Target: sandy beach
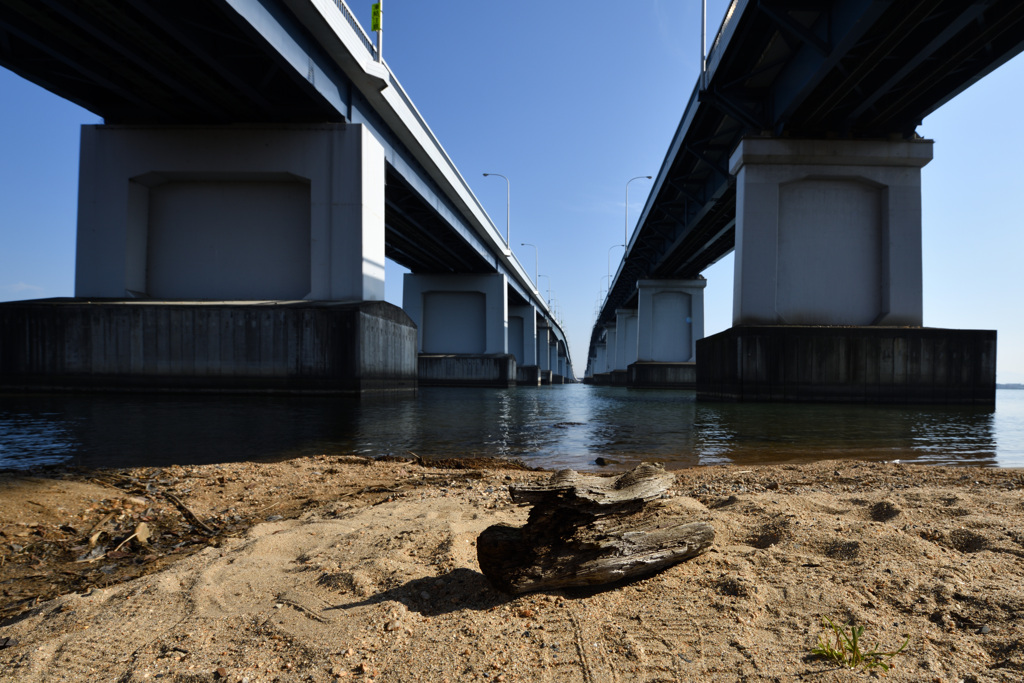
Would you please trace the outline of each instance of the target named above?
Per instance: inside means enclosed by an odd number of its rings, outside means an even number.
[[[490,524],[524,524],[528,509],[512,504],[507,487],[546,480],[551,474],[490,462],[462,468],[341,456],[321,456],[276,463],[84,471],[64,469],[0,475],[0,680],[21,681],[528,681],[841,681],[880,678],[897,681],[1024,681],[1024,472],[1007,469],[951,468],[890,463],[836,462],[747,468],[720,466],[678,471],[666,501],[683,518],[712,523],[716,540],[704,554],[644,579],[610,587],[508,596],[493,589],[476,564],[475,537]],[[848,669],[810,655],[825,630],[822,618],[863,627],[864,649],[906,649],[887,661],[891,669]]]

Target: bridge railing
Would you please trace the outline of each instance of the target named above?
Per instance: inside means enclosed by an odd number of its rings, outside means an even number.
[[[376,59],[377,51],[372,40],[363,28],[351,10],[343,0],[334,0],[334,3],[356,33],[361,39],[364,45],[372,56]]]
[[[713,66],[717,66],[717,61],[720,55],[720,50],[724,48],[724,43],[727,42],[727,35],[730,34],[734,24],[742,14],[740,5],[746,3],[742,0],[731,0],[718,30],[706,56],[706,66],[708,73],[714,70]]]

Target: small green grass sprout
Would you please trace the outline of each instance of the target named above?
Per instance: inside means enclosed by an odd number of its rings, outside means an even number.
[[[818,643],[811,651],[812,655],[852,669],[859,667],[866,669],[878,668],[887,671],[891,668],[887,660],[904,651],[909,642],[909,636],[898,649],[890,652],[879,652],[877,643],[871,650],[864,651],[860,645],[865,626],[848,625],[849,634],[826,616],[821,619],[824,627],[831,631],[831,635],[827,634],[819,637]]]

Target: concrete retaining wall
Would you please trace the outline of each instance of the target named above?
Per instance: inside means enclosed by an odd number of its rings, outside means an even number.
[[[865,327],[740,326],[698,341],[697,396],[699,400],[765,401],[825,401],[879,403],[995,404],[996,331],[929,328]]]
[[[370,391],[414,390],[416,386],[416,327],[402,310],[386,302],[167,302],[61,299],[0,304],[0,385],[10,388],[253,391],[360,393]]]

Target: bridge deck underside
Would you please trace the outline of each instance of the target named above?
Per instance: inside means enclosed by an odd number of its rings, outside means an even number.
[[[107,123],[188,123],[317,122],[344,120],[292,67],[266,49],[264,39],[225,3],[206,0],[180,0],[170,3],[148,0],[126,3],[109,0],[5,0],[0,6],[0,65],[103,117]]]
[[[493,272],[493,267],[451,230],[446,221],[415,192],[399,174],[389,166],[386,175],[385,248],[387,257],[417,273],[480,273]]]

